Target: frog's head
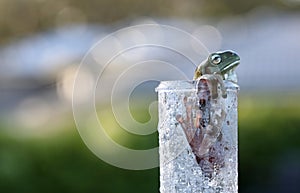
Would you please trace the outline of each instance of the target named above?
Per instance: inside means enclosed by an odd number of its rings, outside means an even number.
[[[217,65],[217,66],[221,73],[223,75],[231,70],[235,69],[239,64],[240,62],[240,58],[235,52],[231,51],[226,51],[222,52],[211,53],[208,59],[210,64],[213,65]]]
[[[239,65],[240,61],[240,58],[235,52],[226,50],[228,51],[211,53],[206,61],[202,62],[196,69],[194,77],[195,80],[204,74],[216,74],[214,73],[220,74],[224,77],[225,74],[235,69],[235,67]]]

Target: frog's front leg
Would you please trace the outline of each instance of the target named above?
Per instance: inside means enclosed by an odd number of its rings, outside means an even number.
[[[197,86],[198,84],[198,88],[201,81],[202,80],[206,80],[208,84],[209,89],[211,93],[211,98],[213,99],[217,99],[218,97],[218,87],[220,84],[220,88],[222,93],[222,97],[225,98],[227,97],[227,94],[225,86],[223,80],[222,76],[220,74],[216,74],[216,73],[214,74],[206,74],[202,76],[201,77],[198,81]]]
[[[204,133],[202,142],[201,143],[197,152],[198,156],[200,157],[204,157],[208,154],[210,149],[216,142],[221,133],[223,121],[225,120],[226,114],[226,113],[223,106],[217,99],[211,101],[210,115],[210,119],[208,125],[207,125]],[[221,99],[219,99],[219,100],[223,100]]]
[[[208,154],[210,149],[215,143],[217,139],[221,132],[222,124],[226,116],[225,109],[223,102],[224,99],[221,98],[218,93],[220,88],[222,93],[222,97],[224,98],[227,96],[225,87],[221,76],[217,74],[208,74],[201,76],[197,84],[198,88],[198,95],[200,99],[204,97],[209,99],[207,99],[209,103],[204,105],[208,106],[209,110],[204,112],[204,116],[208,118],[208,121],[204,128],[203,137],[201,143],[196,151],[195,151],[198,157],[204,157]],[[208,95],[210,96],[203,96],[203,93]],[[207,88],[210,91],[206,92]]]

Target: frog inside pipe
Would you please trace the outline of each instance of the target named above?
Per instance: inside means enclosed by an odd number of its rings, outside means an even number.
[[[222,167],[224,160],[222,159],[222,155],[217,155],[213,152],[215,143],[222,140],[222,125],[226,117],[225,104],[224,100],[227,96],[227,92],[223,82],[224,80],[236,83],[237,81],[237,77],[234,70],[240,64],[240,57],[232,51],[226,51],[222,52],[211,53],[205,61],[204,61],[196,68],[194,76],[194,81],[196,81],[198,101],[197,105],[199,108],[196,112],[196,116],[192,116],[192,107],[194,104],[185,97],[183,102],[186,109],[185,118],[181,114],[176,115],[176,120],[179,122],[183,129],[187,139],[195,156],[198,164],[205,170],[204,172],[206,176],[211,177],[216,168],[214,167]]]

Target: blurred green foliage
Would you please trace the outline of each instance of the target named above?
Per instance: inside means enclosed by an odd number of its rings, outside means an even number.
[[[0,186],[1,192],[12,193],[28,192],[33,193],[62,192],[83,193],[90,192],[117,193],[136,192],[151,193],[158,192],[159,188],[159,172],[158,168],[142,171],[132,171],[116,168],[105,163],[99,159],[89,151],[82,141],[75,128],[68,129],[56,135],[42,138],[15,138],[2,132],[0,139]],[[268,192],[272,186],[278,186],[277,179],[279,176],[274,176],[274,170],[287,161],[288,157],[283,157],[290,153],[299,158],[300,154],[300,142],[299,138],[300,132],[300,102],[298,101],[299,95],[295,94],[282,96],[278,93],[275,98],[273,95],[270,101],[270,95],[262,95],[258,96],[244,95],[240,95],[239,114],[239,172],[240,192]],[[152,135],[149,145],[152,146],[155,139]],[[280,189],[271,191],[274,193]],[[133,140],[135,146],[137,141]]]
[[[68,133],[54,138],[44,139],[33,139],[19,140],[1,136],[0,149],[0,190],[7,193],[14,192],[28,192],[35,193],[46,192],[44,193],[63,192],[81,193],[91,192],[157,192],[158,188],[158,169],[154,169],[146,171],[132,171],[115,168],[103,162],[90,152],[85,146],[74,128]]]
[[[294,93],[283,93],[270,93],[258,96],[256,95],[252,96],[250,95],[241,96],[241,101],[239,109],[239,152],[240,163],[239,167],[240,177],[240,188],[241,192],[299,192],[296,185],[300,177],[299,171],[294,177],[291,171],[295,170],[300,171],[300,165],[293,169],[293,162],[300,163],[300,142],[299,138],[300,134],[300,108],[299,95]],[[290,187],[294,191],[287,191]],[[286,172],[288,176],[283,176]],[[285,169],[287,171],[281,171]]]

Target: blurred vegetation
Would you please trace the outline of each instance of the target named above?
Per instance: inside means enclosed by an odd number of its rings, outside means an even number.
[[[158,189],[158,169],[146,171],[131,171],[119,169],[102,162],[86,148],[74,127],[70,132],[58,137],[46,140],[44,139],[18,140],[3,136],[1,136],[0,149],[0,184],[1,192],[11,193],[12,192],[28,192],[35,193],[46,192],[44,193],[63,192],[81,193],[90,192],[156,192]]]
[[[293,168],[293,162],[300,163],[300,143],[299,139],[300,131],[300,103],[297,99],[300,95],[293,93],[279,94],[270,93],[257,96],[250,96],[252,95],[241,96],[241,102],[239,108],[239,152],[240,164],[239,162],[240,188],[241,192],[291,192],[299,192],[296,185],[299,180],[299,173],[295,176],[290,172],[294,170],[300,171],[300,164]],[[294,190],[288,191],[290,189]]]
[[[159,173],[158,168],[142,171],[132,171],[116,168],[103,162],[90,152],[83,143],[75,128],[71,126],[69,130],[48,137],[38,138],[15,138],[2,133],[0,139],[0,186],[1,192],[12,193],[28,192],[32,193],[49,192],[70,192],[75,193],[97,192],[130,193],[134,192],[153,193],[159,191]],[[299,93],[282,96],[278,95],[270,100],[269,95],[241,95],[239,107],[239,150],[240,164],[239,185],[240,192],[259,192],[263,193],[270,192],[275,193],[288,188],[280,189],[283,185],[279,178],[282,174],[279,166],[284,165],[288,168],[294,166],[290,165],[290,160],[299,161],[300,142],[298,138],[300,134],[300,110]],[[287,175],[288,184],[297,183],[297,179]],[[157,142],[157,137],[147,141],[149,146],[153,146],[153,141]],[[138,146],[134,138],[131,142]],[[145,147],[145,141],[140,146]],[[299,170],[299,164],[297,168],[289,168]],[[140,115],[146,113],[142,110]]]
[[[250,1],[230,0],[192,0],[188,1],[176,0],[153,0],[151,1],[131,0],[45,0],[0,0],[0,43],[6,43],[16,38],[18,39],[40,31],[44,31],[65,25],[93,23],[110,24],[121,20],[142,17],[179,17],[183,18],[218,17],[231,16],[246,13],[257,7],[266,6],[280,9],[295,10],[299,10],[300,4],[295,0],[254,0]]]

